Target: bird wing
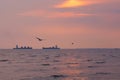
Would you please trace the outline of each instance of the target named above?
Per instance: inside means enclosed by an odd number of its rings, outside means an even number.
[[[35,38],[38,39],[40,41],[44,40],[37,37]]]

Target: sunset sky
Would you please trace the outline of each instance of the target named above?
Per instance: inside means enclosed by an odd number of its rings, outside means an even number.
[[[28,45],[28,46],[32,46],[34,48],[40,48],[44,46],[52,46],[56,44],[60,46],[62,48],[120,48],[120,0],[0,0],[0,48],[13,48],[17,44],[21,46]],[[44,41],[40,42],[36,39],[35,38],[35,37],[39,37],[45,39]],[[71,44],[74,42],[74,45]]]

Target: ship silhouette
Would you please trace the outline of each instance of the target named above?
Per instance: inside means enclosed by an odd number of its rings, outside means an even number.
[[[41,49],[60,49],[56,44],[55,46],[49,47],[44,47]]]
[[[32,49],[32,47],[27,46],[23,46],[19,47],[17,44],[16,47],[12,49]]]

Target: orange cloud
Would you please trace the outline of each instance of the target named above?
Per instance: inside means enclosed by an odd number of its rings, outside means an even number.
[[[61,4],[56,6],[58,8],[71,7],[76,7],[81,6],[87,4],[83,1],[77,0],[67,0]]]
[[[84,6],[97,3],[101,1],[89,0],[66,0],[62,3],[54,6],[56,7],[54,8],[68,8],[75,7]]]

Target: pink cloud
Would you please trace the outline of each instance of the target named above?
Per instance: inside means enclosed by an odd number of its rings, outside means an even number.
[[[20,13],[16,15],[23,16],[28,16],[39,17],[43,15],[44,15],[45,12],[40,10],[35,10],[31,11],[27,11],[22,13]]]
[[[53,13],[50,13],[52,14],[47,17],[54,18],[65,18],[76,17],[80,17],[89,16],[93,14],[86,14],[82,13],[84,14],[80,13],[70,12],[57,12]]]
[[[71,12],[54,12],[44,11],[36,10],[32,10],[34,11],[29,11],[17,14],[17,15],[22,16],[34,17],[38,17],[51,18],[64,18],[77,17],[81,17],[94,15],[92,14],[79,13]]]

